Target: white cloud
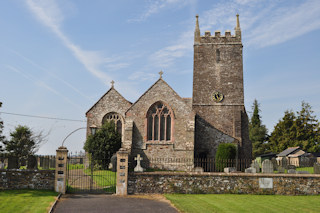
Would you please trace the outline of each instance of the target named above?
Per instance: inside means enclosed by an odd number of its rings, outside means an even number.
[[[202,33],[207,30],[213,31],[220,30],[223,35],[225,30],[233,30],[236,24],[236,14],[240,13],[240,24],[243,34],[243,44],[256,48],[260,48],[285,42],[289,40],[305,34],[314,30],[320,29],[320,2],[316,0],[310,0],[300,4],[280,5],[285,1],[271,1],[263,0],[259,1],[251,0],[234,0],[221,3],[214,4],[212,8],[205,11],[199,16],[200,28]],[[173,65],[178,58],[185,57],[193,48],[194,25],[187,28],[186,32],[182,32],[180,38],[169,45],[153,53],[149,58],[152,64],[159,67],[169,67]],[[190,20],[188,23],[194,23],[195,21]]]
[[[73,54],[77,58],[79,62],[83,64],[86,69],[92,74],[98,78],[104,83],[111,81],[111,77],[105,73],[100,70],[100,66],[105,64],[111,67],[115,67],[118,69],[126,67],[123,63],[118,63],[112,64],[115,62],[115,58],[110,58],[104,57],[97,51],[92,51],[84,50],[80,47],[72,42],[63,32],[60,28],[63,20],[63,15],[60,10],[57,4],[52,0],[47,1],[33,0],[27,0],[27,4],[30,10],[40,22],[50,29],[63,43]]]
[[[157,74],[153,73],[140,72],[136,72],[134,73],[129,76],[129,80],[130,80],[137,81],[135,80],[144,81],[155,81],[157,77]]]
[[[36,84],[36,85],[49,91],[62,98],[67,102],[76,107],[81,111],[83,110],[81,106],[77,104],[72,101],[67,97],[62,94],[48,85],[44,82],[40,80],[38,80],[29,74],[27,74],[24,72],[15,67],[8,65],[5,66],[12,71],[13,71]]]
[[[156,14],[163,10],[167,8],[181,8],[185,6],[191,4],[195,4],[193,3],[197,0],[152,0],[154,1],[150,1],[150,3],[144,12],[138,17],[133,19],[129,19],[128,22],[139,22],[144,21],[149,17],[154,14]]]

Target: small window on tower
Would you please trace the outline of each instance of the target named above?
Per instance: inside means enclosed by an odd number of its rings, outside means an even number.
[[[218,49],[216,49],[216,61],[217,63],[220,62],[220,50]]]

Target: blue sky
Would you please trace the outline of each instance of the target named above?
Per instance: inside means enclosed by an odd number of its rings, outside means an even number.
[[[181,97],[192,97],[193,47],[193,35],[195,23],[195,15],[199,14],[200,29],[202,34],[207,30],[213,32],[220,29],[223,35],[225,30],[233,30],[236,23],[236,14],[239,13],[243,39],[245,101],[246,109],[250,115],[252,102],[256,98],[260,104],[262,120],[270,132],[287,109],[299,111],[302,99],[311,104],[318,118],[320,114],[320,101],[319,97],[320,85],[320,0],[225,0],[219,1],[207,0],[171,0],[137,1],[121,0],[117,1],[35,0],[0,1],[0,101],[4,103],[1,112],[13,113],[80,120],[85,120],[85,113],[110,87],[110,81],[115,80],[115,87],[124,97],[133,102],[158,79],[158,71],[164,70],[163,77]],[[43,154],[53,154],[66,136],[75,129],[86,126],[86,122],[66,121],[25,117],[1,113],[0,117],[4,122],[6,136],[19,124],[30,126],[36,132],[42,130],[49,134],[47,142],[42,145],[38,153]],[[65,145],[72,151],[80,151],[85,140],[85,130],[80,130],[66,140]]]

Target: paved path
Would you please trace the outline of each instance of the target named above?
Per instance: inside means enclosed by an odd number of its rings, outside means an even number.
[[[90,191],[90,188],[97,190],[102,190],[102,188],[93,181],[92,182],[91,176],[86,174],[84,171],[84,169],[75,169],[73,170],[69,170],[68,179],[69,185],[76,190]]]
[[[165,202],[162,196],[154,197],[154,195],[147,196],[152,199],[146,199],[142,197],[136,196],[129,196],[123,197],[112,195],[77,194],[72,195],[68,194],[61,197],[54,210],[54,213],[83,213],[81,212],[90,213],[99,213],[103,212],[120,213],[137,213],[135,212],[144,213],[177,213],[178,211],[174,208],[167,202]]]

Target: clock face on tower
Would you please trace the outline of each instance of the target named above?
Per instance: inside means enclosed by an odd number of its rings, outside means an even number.
[[[221,93],[217,91],[215,91],[214,93],[213,91],[212,97],[214,101],[218,103],[222,101],[224,99],[224,95]]]

